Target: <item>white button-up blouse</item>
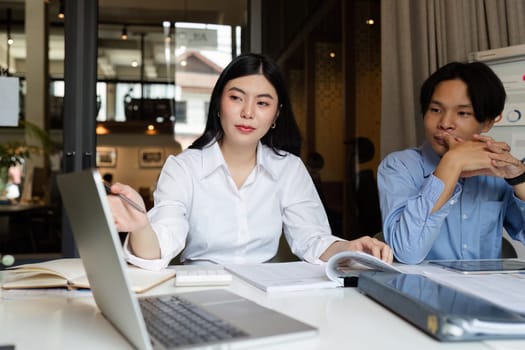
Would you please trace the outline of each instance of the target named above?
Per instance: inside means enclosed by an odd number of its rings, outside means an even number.
[[[276,155],[269,147],[259,144],[257,150],[257,164],[240,189],[235,185],[217,142],[201,150],[189,148],[176,156],[171,156],[166,160],[154,192],[154,206],[147,214],[160,243],[162,258],[155,260],[145,260],[133,255],[125,241],[124,249],[126,258],[130,263],[149,269],[161,269],[183,250],[181,261],[194,261],[205,260],[222,264],[233,263],[258,263],[268,261],[276,254],[280,237],[283,231],[294,254],[300,258],[313,263],[320,263],[319,257],[334,241],[341,240],[331,234],[326,214],[312,180],[300,158],[292,154],[282,152],[285,156]]]

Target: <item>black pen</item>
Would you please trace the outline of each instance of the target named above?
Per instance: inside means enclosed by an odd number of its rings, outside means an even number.
[[[135,209],[142,213],[146,213],[147,212],[136,203],[127,197],[119,193],[117,194],[112,192],[111,190],[111,186],[105,182],[103,182],[104,186],[105,186],[106,192],[109,195],[115,195],[117,196]]]

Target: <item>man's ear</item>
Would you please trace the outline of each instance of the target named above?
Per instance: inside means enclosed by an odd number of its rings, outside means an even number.
[[[484,122],[483,123],[482,131],[480,132],[484,133],[488,132],[493,126],[495,123],[499,122],[502,118],[502,114],[501,114],[496,117],[496,118],[488,120],[487,120]]]

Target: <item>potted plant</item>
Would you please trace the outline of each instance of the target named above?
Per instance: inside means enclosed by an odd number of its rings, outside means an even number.
[[[47,132],[41,128],[34,124],[26,121],[21,121],[20,124],[25,130],[26,134],[38,139],[40,146],[30,145],[23,141],[17,140],[4,143],[0,143],[0,199],[5,198],[5,191],[8,181],[8,172],[11,167],[24,164],[25,160],[30,158],[31,154],[40,154],[47,155],[51,145],[51,141]]]

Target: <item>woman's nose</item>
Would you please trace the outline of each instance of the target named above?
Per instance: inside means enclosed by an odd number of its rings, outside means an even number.
[[[243,118],[252,119],[254,115],[253,109],[249,104],[245,105],[241,112],[241,117]]]

